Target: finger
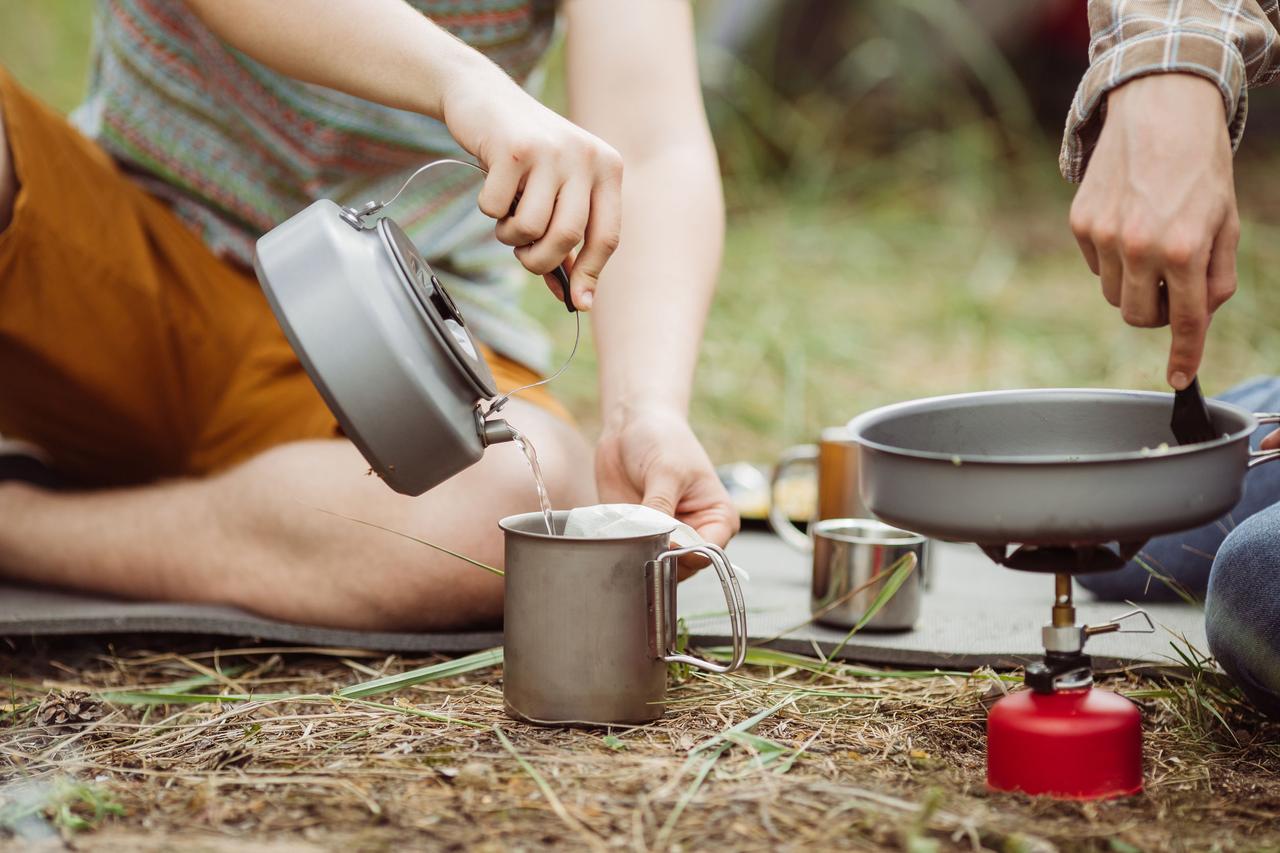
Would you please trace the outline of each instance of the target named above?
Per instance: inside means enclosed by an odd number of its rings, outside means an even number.
[[[720,520],[710,521],[695,528],[696,532],[707,541],[722,547],[726,546],[736,533],[739,526],[736,522]]]
[[[575,260],[574,274],[571,278],[571,288],[575,302],[579,307],[590,308],[600,276],[607,262],[619,245],[620,236],[622,203],[621,194],[621,171],[616,174],[595,185],[591,194],[591,207],[584,238],[584,245]]]
[[[654,470],[645,480],[642,504],[674,517],[681,493],[681,483],[675,476],[669,473]]]
[[[726,516],[730,521],[719,519],[710,520],[694,525],[695,532],[705,541],[724,548],[738,531],[740,524],[737,514],[732,508],[727,493],[723,497],[726,508]],[[710,564],[704,558],[682,558],[680,565],[680,580],[683,580]]]
[[[1087,265],[1095,275],[1100,275],[1100,269],[1098,253],[1092,238],[1092,222],[1078,193],[1076,199],[1072,205],[1069,216],[1069,225]]]
[[[490,167],[478,198],[478,206],[484,214],[496,220],[501,220],[508,216],[525,176],[525,170],[523,166],[507,158],[503,158]]]
[[[544,274],[543,278],[549,289],[552,293],[563,302],[565,297],[562,287],[558,279],[553,274]],[[574,256],[571,254],[562,261],[565,271],[571,276],[574,263]]]
[[[1236,265],[1239,236],[1239,223],[1237,214],[1232,212],[1219,230],[1214,239],[1208,263],[1207,276],[1208,309],[1211,314],[1233,296],[1237,288],[1237,274]]]
[[[704,568],[711,564],[704,559],[700,565],[690,563],[687,558],[682,558],[678,564],[678,569],[677,578],[678,582],[684,582],[695,575]]]
[[[551,169],[545,167],[534,170],[527,178],[518,198],[514,211],[500,219],[494,231],[499,241],[512,247],[523,247],[540,239],[546,232],[555,207],[557,194],[560,188],[558,175]],[[550,270],[529,270],[540,273]]]
[[[1261,449],[1267,450],[1280,449],[1280,429],[1277,429],[1266,436],[1261,443]]]
[[[1124,249],[1124,270],[1120,278],[1120,314],[1129,325],[1146,328],[1156,327],[1165,324],[1166,315],[1165,306],[1160,290],[1160,276],[1151,260],[1151,250],[1145,245],[1126,245]]]
[[[543,234],[528,245],[522,245],[515,253],[524,266],[531,271],[540,274],[548,273],[561,263],[583,240],[590,210],[590,186],[584,181],[572,180],[561,187],[555,201],[554,212]]]
[[[1169,321],[1172,337],[1167,373],[1169,383],[1176,391],[1185,388],[1196,375],[1202,358],[1209,318],[1205,265],[1194,264],[1166,274],[1169,300]]]
[[[1117,308],[1121,307],[1122,286],[1123,278],[1123,265],[1117,251],[1111,246],[1094,243],[1098,251],[1101,290],[1108,303]]]
[[[1086,238],[1077,237],[1077,243],[1084,258],[1087,265],[1093,274],[1100,275],[1100,265],[1098,252],[1091,240]]]

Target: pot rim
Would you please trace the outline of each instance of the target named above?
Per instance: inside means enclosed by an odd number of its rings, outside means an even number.
[[[954,454],[898,447],[866,438],[865,432],[892,417],[950,402],[977,403],[1004,398],[1025,397],[1029,403],[1036,398],[1053,398],[1069,394],[1088,395],[1103,400],[1124,398],[1166,400],[1172,412],[1173,393],[1095,388],[1038,388],[974,392],[930,397],[887,405],[862,413],[849,421],[847,427],[854,441],[864,447],[895,456],[942,462],[958,467],[969,465],[1032,466],[1071,466],[1179,458],[1207,451],[1248,439],[1258,426],[1257,417],[1236,405],[1217,400],[1205,400],[1210,408],[1238,416],[1245,421],[1245,427],[1211,441],[1186,446],[1172,445],[1158,453],[1144,454],[1140,451],[1130,451],[1084,454],[1038,454],[1011,456],[998,455]]]
[[[912,547],[928,541],[926,536],[875,519],[850,517],[825,519],[813,522],[813,531],[815,539],[820,536],[829,540],[860,545],[880,545],[890,547]],[[855,526],[881,531],[884,535],[879,536],[872,534],[862,535],[842,532],[839,528],[843,526]],[[827,526],[835,529],[826,531]]]

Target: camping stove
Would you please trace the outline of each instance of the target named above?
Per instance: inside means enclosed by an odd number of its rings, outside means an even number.
[[[989,781],[993,788],[1080,799],[1120,796],[1141,789],[1141,732],[1139,710],[1121,697],[1094,688],[1084,644],[1091,634],[1121,630],[1119,620],[1091,628],[1077,625],[1070,598],[1070,575],[1122,568],[1150,537],[1196,528],[1224,515],[1239,501],[1248,469],[1280,456],[1280,451],[1251,452],[1249,441],[1261,423],[1280,423],[1280,413],[1254,415],[1219,400],[1205,403],[1216,439],[1184,444],[1182,405],[1172,394],[1092,389],[1028,389],[952,395],[895,404],[858,415],[847,427],[858,448],[859,493],[868,512],[885,523],[932,538],[979,544],[998,564],[1058,575],[1054,618],[1045,630],[1045,658],[1027,669],[1028,690],[1000,700],[989,717]],[[1010,555],[1009,542],[1021,546]]]
[[[1094,635],[1121,632],[1153,633],[1154,626],[1144,610],[1136,609],[1098,625],[1077,625],[1070,573],[1055,573],[1055,596],[1051,621],[1042,628],[1045,658],[1025,667],[1025,684],[1029,689],[1006,695],[990,709],[987,726],[988,784],[992,789],[1075,800],[1103,799],[1136,794],[1143,788],[1141,712],[1133,702],[1113,692],[1094,687],[1091,660],[1084,652],[1085,642]],[[1145,620],[1145,627],[1125,628],[1123,623],[1138,616]]]

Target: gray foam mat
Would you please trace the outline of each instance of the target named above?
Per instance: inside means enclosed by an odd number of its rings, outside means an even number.
[[[1018,665],[1040,654],[1039,635],[1052,603],[1053,583],[1051,576],[1016,572],[993,565],[976,547],[935,543],[934,578],[924,597],[921,618],[912,632],[858,633],[841,649],[840,658],[902,666],[963,668]],[[367,648],[403,652],[466,652],[502,644],[501,632],[415,633],[364,632],[311,627],[265,619],[231,607],[114,600],[44,589],[0,585],[0,636],[83,635],[160,632],[249,637],[294,644]],[[743,584],[751,637],[762,640],[808,619],[809,560],[769,534],[749,531],[734,541],[728,551],[752,578]],[[1156,634],[1109,634],[1091,640],[1089,652],[1102,664],[1174,662],[1170,641],[1177,637],[1204,651],[1206,644],[1201,610],[1185,605],[1150,605],[1146,607],[1157,627]],[[727,644],[728,625],[722,593],[714,575],[706,570],[679,587],[679,605],[697,645]],[[846,635],[842,630],[807,623],[769,645],[790,651],[828,654]],[[1083,600],[1077,606],[1084,622],[1101,622],[1129,608],[1124,605]]]
[[[920,618],[911,632],[855,633],[838,657],[901,666],[966,668],[1018,666],[1041,655],[1041,628],[1049,618],[1054,592],[1053,575],[1019,572],[996,565],[977,546],[933,542],[932,579],[923,597]],[[768,534],[748,533],[730,547],[731,555],[752,577],[743,587],[747,604],[750,636],[768,639],[808,618],[810,559]],[[1188,643],[1202,652],[1207,649],[1202,609],[1184,604],[1143,605],[1157,628],[1154,633],[1112,633],[1090,639],[1087,651],[1101,667],[1138,664],[1181,665],[1169,642]],[[722,612],[725,607],[718,582],[705,570],[679,586],[679,604],[694,639],[727,643],[728,619],[719,615],[689,615]],[[827,655],[846,637],[846,630],[809,623],[770,643],[775,648],[810,654],[818,650]],[[1134,608],[1122,602],[1097,602],[1077,586],[1076,603],[1079,619],[1087,624],[1102,623]]]

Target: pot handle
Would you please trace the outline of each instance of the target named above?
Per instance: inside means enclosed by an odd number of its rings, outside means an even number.
[[[747,633],[745,603],[733,568],[724,550],[714,544],[700,544],[667,550],[645,565],[649,587],[650,635],[651,651],[654,656],[668,662],[685,663],[704,670],[721,673],[731,672],[741,666],[746,655]],[[719,579],[726,599],[731,629],[733,655],[727,666],[675,651],[676,631],[676,590],[678,558],[692,554],[701,555],[710,561]]]
[[[1250,450],[1247,467],[1251,468],[1280,458],[1280,448],[1266,451],[1258,451]],[[1260,425],[1271,424],[1280,424],[1280,413],[1255,413],[1254,417]]]
[[[783,510],[777,498],[778,486],[787,470],[795,466],[808,465],[817,468],[819,449],[816,444],[804,444],[789,448],[782,454],[773,470],[770,481],[768,520],[771,528],[784,542],[803,553],[811,553],[813,549],[811,538],[797,527]]]

